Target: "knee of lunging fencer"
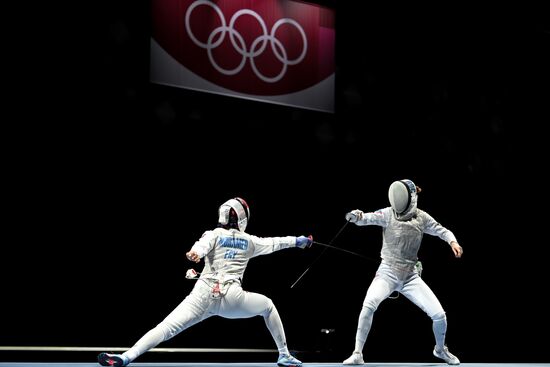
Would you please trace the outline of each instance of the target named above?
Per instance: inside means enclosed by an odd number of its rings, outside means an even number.
[[[266,305],[262,313],[260,314],[264,317],[267,317],[272,313],[275,308],[274,304],[272,300],[268,298],[267,301]]]
[[[365,300],[362,306],[363,306],[363,312],[368,312],[373,313],[376,311],[379,304],[379,303],[372,300]]]

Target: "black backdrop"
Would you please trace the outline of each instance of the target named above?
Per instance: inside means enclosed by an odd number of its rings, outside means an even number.
[[[183,256],[203,231],[215,227],[218,205],[235,195],[245,198],[252,208],[248,232],[261,236],[313,234],[318,241],[329,243],[345,223],[344,214],[355,207],[371,211],[387,205],[387,188],[394,179],[410,178],[423,188],[418,204],[455,233],[466,254],[458,261],[443,242],[427,235],[420,253],[426,279],[446,309],[449,323],[447,344],[465,362],[548,362],[543,335],[549,327],[546,296],[547,252],[545,191],[547,103],[547,51],[550,41],[548,22],[537,9],[398,8],[324,2],[336,10],[337,54],[336,114],[329,114],[149,84],[149,1],[119,1],[72,5],[33,5],[10,34],[7,55],[4,135],[4,221],[0,345],[129,346],[177,305],[194,284],[183,276],[191,264]],[[282,317],[290,349],[323,352],[310,358],[338,362],[352,352],[358,312],[377,263],[329,249],[316,261],[323,248],[291,249],[250,261],[243,287],[271,296]],[[404,297],[385,301],[377,311],[365,351],[368,361],[432,361],[433,339],[430,320]],[[160,346],[186,347],[275,348],[261,318],[230,320],[215,318],[195,326]],[[381,244],[381,229],[349,225],[332,243],[377,259]],[[314,260],[315,264],[294,288],[289,288]],[[328,337],[319,331],[325,327],[336,331]],[[34,357],[6,355],[2,359]]]

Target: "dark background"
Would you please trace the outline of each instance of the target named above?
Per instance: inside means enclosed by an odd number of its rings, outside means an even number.
[[[194,283],[183,277],[190,264],[184,254],[204,231],[216,226],[218,206],[230,197],[241,196],[251,205],[250,233],[260,236],[313,234],[315,239],[377,259],[381,245],[380,228],[347,226],[336,239],[347,211],[357,208],[369,211],[387,206],[387,188],[395,179],[410,178],[423,188],[418,205],[455,233],[465,252],[461,260],[454,259],[448,245],[427,235],[420,252],[425,278],[446,309],[449,325],[446,343],[462,362],[549,362],[545,344],[549,320],[546,290],[548,269],[546,147],[550,26],[541,8],[432,8],[346,4],[342,2],[317,2],[336,9],[336,112],[332,114],[220,96],[151,84],[148,80],[150,29],[148,0],[28,6],[13,13],[16,23],[7,34],[3,131],[3,240],[0,345],[87,346],[129,346],[164,318],[190,291]],[[307,250],[291,249],[252,260],[245,275],[244,288],[272,297],[282,317],[290,349],[302,351],[303,361],[341,361],[353,351],[356,324],[363,299],[378,264],[341,252],[315,247]],[[365,347],[366,361],[432,361],[433,338],[430,319],[403,297],[381,304]],[[208,319],[158,347],[275,348],[261,317],[244,320]],[[53,358],[49,355],[3,353],[1,360]],[[213,357],[145,355],[141,361],[169,358],[182,361]],[[294,288],[289,288],[314,261],[314,265]],[[69,357],[95,360],[95,353]],[[322,327],[336,330],[329,336],[321,334]]]

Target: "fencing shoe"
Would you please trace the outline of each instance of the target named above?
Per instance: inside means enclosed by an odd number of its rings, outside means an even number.
[[[278,357],[277,365],[283,367],[300,367],[302,366],[302,362],[290,355],[286,354],[280,354],[279,359]]]
[[[343,364],[346,365],[362,365],[366,362],[364,362],[362,353],[358,352],[354,352],[350,357],[343,361]]]
[[[433,351],[434,356],[444,360],[447,364],[452,365],[459,365],[460,363],[459,359],[451,353],[449,351],[446,345],[441,351],[437,346],[436,346]]]
[[[114,354],[104,353],[100,353],[98,356],[98,360],[99,364],[103,366],[116,367],[120,367],[128,365],[129,363],[128,357],[124,356],[125,355]]]

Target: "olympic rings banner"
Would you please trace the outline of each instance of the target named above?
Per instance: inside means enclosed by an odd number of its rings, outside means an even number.
[[[300,1],[282,0],[153,0],[152,5],[151,69],[150,80],[154,83],[315,110],[334,112],[335,82],[335,43],[334,10],[320,5]]]

